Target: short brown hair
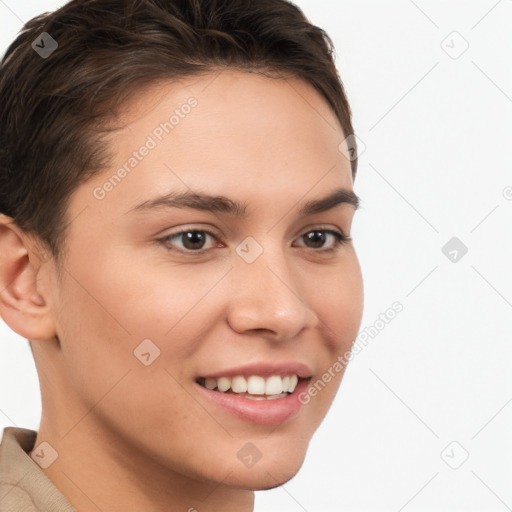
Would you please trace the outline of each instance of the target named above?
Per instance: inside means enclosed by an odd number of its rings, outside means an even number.
[[[177,79],[209,72],[223,66],[249,71],[274,71],[284,75],[302,78],[316,88],[332,107],[346,136],[353,134],[350,108],[334,61],[332,41],[324,31],[310,23],[298,7],[286,0],[73,0],[54,12],[42,14],[29,21],[3,56],[0,73],[0,212],[12,217],[17,225],[26,232],[35,234],[58,259],[67,223],[66,212],[70,196],[77,186],[108,165],[109,151],[104,139],[108,124],[131,95],[142,87],[163,79]],[[54,52],[45,59],[32,47],[44,31],[59,44]],[[357,158],[351,161],[353,179],[357,168]]]

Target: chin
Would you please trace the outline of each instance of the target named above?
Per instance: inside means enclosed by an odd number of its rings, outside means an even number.
[[[263,490],[269,490],[280,486],[291,480],[299,471],[302,466],[304,460],[304,456],[298,462],[295,455],[294,459],[286,462],[282,460],[280,464],[261,464],[262,461],[251,468],[245,469],[240,469],[237,473],[233,473],[229,479],[230,481],[226,480],[225,482],[234,487],[244,489],[248,489],[256,491]]]
[[[260,486],[251,488],[255,491],[266,490],[270,490],[276,488],[285,484],[291,480],[298,472],[300,468],[289,475],[283,478],[276,479],[274,474],[270,481],[264,482]]]

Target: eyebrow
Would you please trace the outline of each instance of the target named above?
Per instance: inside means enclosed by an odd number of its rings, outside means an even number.
[[[215,196],[204,193],[192,191],[188,191],[182,193],[172,192],[141,203],[130,209],[127,213],[136,212],[144,212],[161,209],[176,208],[190,208],[198,210],[222,212],[228,214],[241,218],[247,217],[247,204],[239,201],[233,200],[221,195]],[[342,188],[338,188],[328,195],[322,198],[311,200],[304,204],[299,210],[299,216],[304,217],[327,211],[341,204],[348,204],[352,206],[354,210],[358,210],[360,203],[360,198],[351,190]]]

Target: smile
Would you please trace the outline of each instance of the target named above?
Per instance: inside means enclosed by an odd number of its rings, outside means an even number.
[[[312,377],[311,370],[304,365],[296,364],[287,365],[259,364],[221,372],[208,376],[195,378],[198,393],[208,409],[217,416],[227,414],[243,421],[261,425],[276,425],[288,421],[292,421],[298,414],[304,405],[298,398],[303,391],[307,389]]]
[[[243,376],[212,378],[198,378],[197,383],[209,389],[223,393],[236,394],[248,399],[259,400],[279,399],[285,397],[294,392],[298,382],[299,378],[296,374],[293,374],[282,377],[279,375],[273,375],[266,378],[261,376],[253,375],[247,378]]]

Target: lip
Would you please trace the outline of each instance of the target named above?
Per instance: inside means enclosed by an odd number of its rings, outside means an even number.
[[[301,392],[305,391],[311,380],[304,378],[299,380],[294,392],[283,398],[271,400],[252,400],[233,394],[214,391],[195,383],[198,389],[198,393],[215,406],[236,416],[245,421],[261,425],[277,425],[296,417],[300,411],[303,405],[298,398]]]
[[[305,364],[298,362],[285,362],[281,363],[273,362],[260,362],[222,370],[212,373],[198,375],[197,377],[210,378],[230,377],[241,376],[248,377],[254,375],[265,377],[269,377],[273,375],[278,375],[285,376],[295,374],[300,378],[309,378],[312,374],[311,369]]]

